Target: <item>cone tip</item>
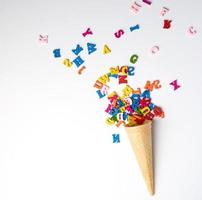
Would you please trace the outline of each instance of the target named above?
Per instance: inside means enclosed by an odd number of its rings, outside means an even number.
[[[149,190],[150,195],[153,196],[154,194],[154,190],[155,189],[151,188]]]

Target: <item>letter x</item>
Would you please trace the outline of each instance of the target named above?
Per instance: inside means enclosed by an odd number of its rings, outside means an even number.
[[[174,90],[176,90],[182,86],[178,85],[177,80],[178,79],[175,80],[169,84],[173,86],[174,86]]]

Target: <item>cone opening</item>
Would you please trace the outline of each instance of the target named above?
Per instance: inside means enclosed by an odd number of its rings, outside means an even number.
[[[139,125],[129,126],[125,127],[126,129],[129,128],[139,128],[139,127],[147,125],[152,124],[152,120],[145,120],[145,122],[143,124]]]

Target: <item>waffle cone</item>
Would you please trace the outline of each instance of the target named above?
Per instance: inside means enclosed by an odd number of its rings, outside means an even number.
[[[133,150],[136,156],[137,161],[141,170],[143,176],[149,192],[152,196],[154,193],[154,189],[153,170],[152,149],[152,143],[151,126],[152,122],[150,121],[144,121],[146,122],[142,125],[135,126],[131,127],[125,127],[127,134]]]

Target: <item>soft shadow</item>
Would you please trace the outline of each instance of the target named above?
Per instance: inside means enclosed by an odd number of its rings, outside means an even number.
[[[157,127],[157,122],[154,120],[153,119],[152,126],[152,146],[153,150],[152,148],[153,154],[153,168],[154,184],[154,194],[156,190],[156,172],[158,169],[157,163],[158,145],[158,135],[160,134]]]

